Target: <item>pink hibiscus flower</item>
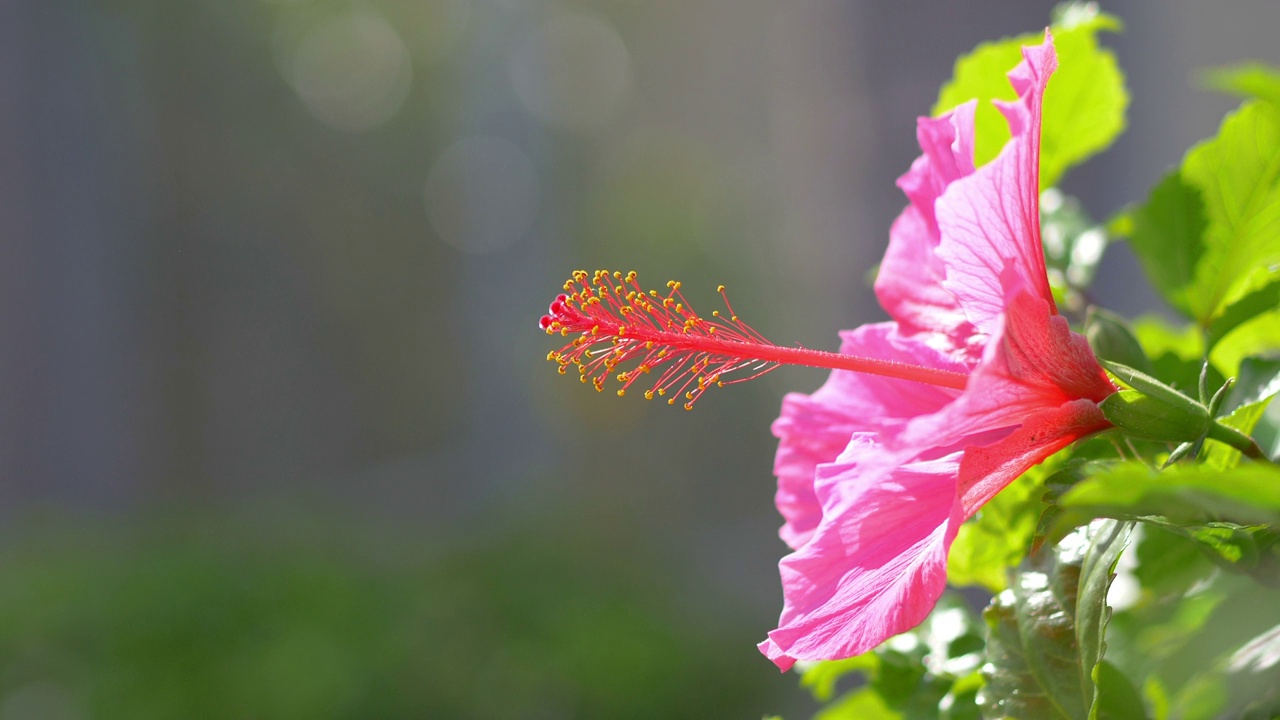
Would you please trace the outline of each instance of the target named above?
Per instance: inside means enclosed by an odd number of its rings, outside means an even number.
[[[947,553],[961,523],[1024,471],[1070,443],[1109,426],[1097,404],[1116,390],[1084,341],[1058,313],[1047,281],[1040,235],[1038,178],[1041,112],[1044,89],[1058,62],[1049,32],[1042,45],[1023,48],[1023,61],[1008,74],[1018,100],[999,104],[1013,135],[996,159],[981,168],[973,168],[974,102],[967,103],[940,117],[919,119],[918,137],[923,153],[898,183],[911,202],[896,221],[876,285],[877,296],[893,320],[842,333],[842,354],[889,360],[964,374],[968,380],[963,390],[838,369],[814,394],[788,394],[772,431],[780,440],[776,461],[778,507],[786,522],[780,534],[794,551],[780,562],[785,601],[779,625],[759,648],[784,671],[796,661],[843,658],[859,654],[924,621],[945,588]]]
[[[785,601],[778,627],[759,648],[784,671],[798,659],[835,659],[859,654],[923,621],[945,588],[947,554],[960,524],[1025,470],[1076,440],[1110,426],[1097,405],[1116,390],[1086,344],[1057,312],[1046,275],[1039,225],[1039,144],[1043,91],[1057,64],[1049,33],[1043,44],[1023,49],[1024,60],[1008,75],[1019,98],[1000,105],[1013,136],[994,161],[976,170],[973,164],[974,102],[936,118],[919,120],[918,135],[923,154],[898,182],[911,202],[895,223],[875,290],[892,320],[843,333],[840,353],[775,346],[739,319],[725,297],[726,314],[697,315],[673,280],[665,294],[642,289],[633,273],[576,271],[539,323],[546,332],[570,339],[547,357],[564,373],[572,366],[599,391],[619,366],[620,396],[634,383],[654,378],[644,397],[666,396],[690,409],[706,389],[755,378],[784,363],[832,368],[831,378],[812,395],[788,394],[772,431],[779,439],[777,505],[786,522],[780,533],[794,551],[780,562]]]

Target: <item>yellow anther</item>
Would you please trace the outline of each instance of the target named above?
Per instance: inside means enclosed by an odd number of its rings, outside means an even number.
[[[675,308],[677,313],[683,313],[683,306],[681,303],[677,303]]]
[[[566,374],[566,368],[563,364],[557,368],[558,373],[562,375]]]
[[[725,287],[722,283],[721,285],[718,285],[717,290],[718,293],[722,293],[725,291]]]
[[[651,370],[650,366],[646,364],[641,364],[635,369],[645,374],[649,374]]]
[[[625,389],[619,389],[616,394],[620,397],[624,397],[625,395]]]
[[[673,397],[672,399],[668,399],[667,402],[668,405],[673,405],[675,404],[675,400]]]
[[[715,333],[716,330],[717,329],[713,326],[708,329],[708,333],[711,334]]]
[[[636,279],[637,275],[636,271],[632,270],[627,273],[626,278],[627,281],[630,282],[634,281]]]
[[[592,336],[598,335],[599,331],[599,325],[594,325],[591,331]]]
[[[652,400],[654,396],[654,392],[651,390],[649,390],[644,392],[644,396],[646,400]]]
[[[665,388],[658,388],[657,392],[659,396],[665,396],[666,391]]]
[[[620,279],[622,275],[620,271],[614,271],[612,276],[616,279]]]
[[[712,314],[713,316],[718,318],[720,315],[719,311],[718,310],[714,310]]]

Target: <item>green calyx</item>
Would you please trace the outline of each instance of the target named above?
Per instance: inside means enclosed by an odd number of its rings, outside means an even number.
[[[1103,400],[1099,406],[1108,421],[1127,436],[1137,439],[1181,444],[1171,461],[1196,452],[1205,439],[1212,439],[1235,448],[1250,458],[1261,458],[1262,454],[1251,437],[1218,422],[1214,418],[1230,385],[1230,381],[1204,403],[1192,398],[1137,369],[1114,361],[1099,359],[1100,364],[1129,388],[1120,390]],[[1201,394],[1206,395],[1206,388],[1201,387]]]
[[[1136,390],[1122,390],[1113,394],[1099,404],[1106,419],[1129,436],[1140,439],[1164,442],[1191,442],[1205,437],[1213,424],[1205,406],[1183,395],[1185,403],[1173,404],[1162,398],[1153,397]]]

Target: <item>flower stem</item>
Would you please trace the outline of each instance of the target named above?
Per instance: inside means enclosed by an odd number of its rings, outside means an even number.
[[[1245,456],[1255,460],[1271,462],[1270,458],[1264,453],[1253,438],[1235,429],[1215,421],[1210,425],[1208,437],[1228,445],[1239,451]]]

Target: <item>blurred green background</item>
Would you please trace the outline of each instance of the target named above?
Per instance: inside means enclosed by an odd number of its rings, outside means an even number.
[[[822,373],[789,370],[704,398],[694,413],[594,392],[555,373],[536,321],[573,268],[635,269],[650,286],[681,278],[690,301],[706,306],[724,282],[740,314],[773,341],[834,349],[838,329],[881,318],[866,282],[903,200],[892,182],[914,158],[914,117],[928,110],[955,57],[982,41],[1045,25],[1052,2],[669,0],[5,0],[0,14],[0,718],[709,718],[812,713],[812,701],[754,650],[780,609],[769,425],[784,391],[816,388]],[[1210,134],[1230,101],[1193,90],[1192,69],[1251,58],[1278,62],[1273,2],[1107,3],[1129,26],[1112,42],[1133,82],[1132,132],[1066,182],[1098,218],[1139,197],[1194,139]],[[1125,312],[1155,306],[1121,248],[1100,274],[1100,299]]]

